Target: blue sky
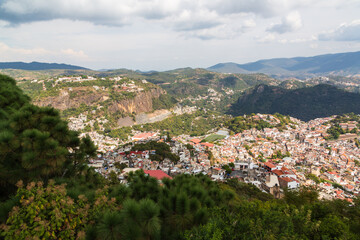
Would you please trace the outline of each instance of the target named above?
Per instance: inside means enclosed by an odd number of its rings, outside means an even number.
[[[34,61],[68,63],[96,69],[111,68],[123,68],[147,70],[166,70],[183,67],[207,67],[222,62],[231,62],[244,63],[266,58],[308,56],[328,53],[360,51],[360,0],[180,0],[28,0],[0,0],[0,61]]]

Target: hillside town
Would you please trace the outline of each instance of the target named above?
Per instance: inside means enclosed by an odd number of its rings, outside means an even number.
[[[160,180],[164,177],[172,178],[178,174],[201,174],[208,175],[213,181],[224,181],[229,178],[237,178],[241,181],[255,185],[262,191],[270,193],[276,198],[282,198],[284,189],[296,189],[302,186],[317,188],[322,199],[342,199],[351,202],[353,197],[359,194],[360,172],[359,158],[360,150],[355,143],[356,134],[343,134],[336,140],[325,140],[330,124],[325,124],[336,116],[315,119],[305,123],[291,117],[295,125],[289,126],[285,129],[271,128],[245,130],[231,135],[229,129],[222,129],[216,132],[216,136],[223,136],[218,140],[211,142],[203,141],[209,136],[193,137],[184,134],[170,139],[166,136],[161,136],[159,132],[138,132],[126,142],[119,144],[116,140],[91,132],[91,137],[99,147],[99,153],[97,157],[91,160],[89,165],[106,177],[115,174],[120,182],[125,183],[129,172],[141,169]],[[156,150],[132,151],[133,146],[150,141],[163,142],[170,146],[171,152],[179,156],[179,161],[173,162],[168,159],[158,162],[151,156],[156,154]],[[251,117],[276,123],[276,118],[270,115],[258,114]],[[356,122],[349,122],[341,125],[342,128],[356,127]]]

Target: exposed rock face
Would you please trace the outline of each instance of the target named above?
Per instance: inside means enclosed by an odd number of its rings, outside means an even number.
[[[154,123],[155,122],[161,121],[171,116],[172,114],[171,110],[163,109],[161,110],[157,110],[151,113],[140,113],[135,116],[135,120],[137,120],[134,122],[132,117],[126,117],[118,119],[117,123],[118,127],[132,126],[138,124]]]
[[[62,111],[71,108],[76,108],[80,106],[81,104],[92,105],[98,102],[100,102],[104,101],[109,98],[107,95],[93,91],[91,93],[87,92],[88,93],[74,91],[74,97],[70,97],[71,92],[67,90],[63,89],[60,92],[59,96],[47,97],[47,98],[36,101],[33,103],[39,106],[49,106],[53,107]]]
[[[109,97],[107,92],[103,92],[91,91],[87,88],[75,89],[72,92],[67,89],[62,89],[59,95],[45,98],[33,103],[39,106],[50,106],[63,111],[70,108],[76,108],[83,104],[90,106],[95,105],[100,102],[106,101]],[[118,111],[121,111],[125,113],[134,113],[136,114],[145,112],[149,112],[153,111],[152,100],[154,98],[158,98],[160,95],[165,93],[165,91],[159,88],[148,91],[140,92],[133,98],[123,100],[119,101],[113,101],[109,108],[110,112],[114,113]]]
[[[109,107],[109,111],[112,112],[122,111],[126,113],[134,113],[136,114],[144,112],[149,112],[153,110],[152,100],[153,98],[157,98],[161,95],[165,93],[165,91],[159,88],[155,88],[157,89],[151,89],[150,91],[142,92],[138,93],[135,97],[135,98],[123,100],[117,102],[113,102],[113,104]]]
[[[148,91],[144,91],[139,93],[133,98],[126,99],[118,101],[112,101],[108,109],[110,113],[122,112],[126,114],[135,114],[135,120],[129,116],[117,119],[117,123],[118,127],[131,126],[137,124],[142,124],[151,123],[163,120],[172,115],[172,111],[164,109],[153,111],[153,99],[157,98],[166,93],[162,88],[155,88]],[[98,105],[98,103],[105,101],[109,99],[109,93],[105,92],[98,92],[86,87],[81,87],[77,88],[73,88],[72,91],[63,88],[58,96],[48,97],[35,102],[36,105],[41,106],[51,106],[62,111],[71,108],[76,108],[83,104],[90,106],[93,105]]]
[[[160,110],[157,110],[152,113],[143,113],[136,115],[136,124],[141,124],[152,123],[156,122],[161,121],[171,116],[172,112],[168,110],[164,109]]]
[[[128,117],[121,118],[117,120],[117,123],[118,127],[122,127],[135,125],[134,124],[134,122],[132,117],[126,116]]]

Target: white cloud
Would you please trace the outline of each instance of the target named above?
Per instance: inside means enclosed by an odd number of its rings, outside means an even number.
[[[0,43],[0,51],[1,61],[39,61],[64,62],[94,68],[109,68],[126,67],[135,69],[162,70],[185,66],[197,67],[224,61],[244,62],[265,58],[300,55],[313,55],[330,52],[353,51],[360,49],[360,41],[353,40],[346,43],[338,41],[319,41],[310,37],[328,29],[335,30],[321,34],[321,40],[340,39],[334,35],[341,31],[336,28],[342,22],[347,22],[341,28],[348,28],[347,39],[357,39],[356,34],[357,24],[351,21],[359,18],[360,0],[194,0],[45,0],[0,0]],[[308,46],[318,44],[316,51]],[[273,32],[268,30],[273,27]]]
[[[42,55],[51,53],[51,52],[42,48],[34,48],[30,49],[20,48],[14,48],[9,46],[4,43],[0,42],[0,53],[5,55],[9,53],[13,53],[21,55]]]
[[[257,41],[257,42],[262,43],[266,43],[273,42],[276,38],[274,34],[272,33],[270,33],[268,34],[263,37],[256,37]]]
[[[175,17],[172,21],[173,28],[178,31],[188,31],[204,29],[212,28],[222,24],[222,20],[221,18],[216,12],[212,11],[204,10],[200,10],[196,12],[187,10],[183,10],[179,15],[180,16]]]
[[[344,23],[342,24],[337,28],[333,30],[319,34],[318,39],[322,41],[360,41],[360,20],[355,20],[350,23]]]
[[[12,47],[0,41],[0,54],[4,60],[9,61],[17,61],[20,59],[30,59],[30,61],[37,58],[44,59],[48,58],[49,59],[59,58],[74,59],[87,60],[88,56],[81,50],[77,51],[72,49],[65,49],[58,51],[54,51],[42,48],[26,48]]]
[[[267,30],[270,32],[275,32],[281,34],[289,32],[292,32],[301,28],[302,26],[302,22],[301,15],[298,13],[300,12],[294,11],[296,12],[292,12],[289,14],[284,18],[282,20],[280,24],[276,24],[272,26],[272,27]]]
[[[68,48],[70,49],[65,49],[60,51],[62,52],[60,53],[68,55],[72,57],[80,58],[84,58],[85,59],[89,57],[84,53],[84,52],[80,50],[81,51],[76,51],[72,49]]]
[[[0,19],[7,21],[13,24],[18,24],[30,22],[41,21],[56,19],[65,19],[87,21],[97,24],[115,26],[121,26],[131,24],[136,18],[140,18],[148,20],[162,20],[175,19],[182,20],[184,13],[188,13],[190,17],[196,17],[196,14],[206,13],[211,14],[205,18],[207,19],[213,16],[212,21],[216,21],[216,17],[230,17],[235,14],[252,14],[264,17],[270,17],[285,13],[297,6],[302,5],[310,0],[215,0],[211,1],[205,0],[200,0],[196,1],[190,0],[139,0],[135,1],[131,0],[84,0],[80,1],[66,0],[35,0],[31,1],[25,0],[2,0],[0,3]],[[199,27],[195,23],[195,28]]]

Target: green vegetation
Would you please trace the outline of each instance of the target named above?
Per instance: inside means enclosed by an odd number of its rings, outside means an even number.
[[[89,137],[81,139],[78,138],[78,133],[68,129],[67,123],[60,118],[58,111],[51,108],[43,108],[32,105],[29,99],[16,85],[14,80],[4,75],[0,75],[0,145],[0,173],[1,195],[4,196],[13,191],[17,181],[22,180],[26,183],[30,181],[37,180],[47,181],[48,179],[69,174],[76,174],[82,170],[86,162],[87,158],[94,154],[96,149]]]
[[[210,135],[201,141],[204,142],[214,142],[218,140],[224,139],[226,136],[223,135],[213,134],[211,135]]]
[[[339,115],[330,121],[325,123],[326,124],[331,124],[331,126],[327,131],[328,135],[329,133],[331,135],[326,139],[338,139],[341,134],[350,133],[357,133],[357,128],[359,127],[360,117],[353,113],[349,113],[347,114]],[[339,124],[342,123],[346,123],[350,121],[352,121],[356,122],[356,128],[352,129],[353,130],[346,129],[342,129]],[[355,144],[360,145],[357,143],[358,141],[356,138],[355,143]]]
[[[316,176],[317,175],[311,174],[307,174],[306,176],[307,178],[312,180],[318,184],[321,183],[321,179]]]
[[[172,153],[169,145],[163,142],[150,141],[146,143],[137,144],[131,148],[132,151],[136,151],[155,150],[155,154],[150,154],[150,159],[153,160],[158,161],[162,161],[166,159],[168,159],[173,162],[177,162],[181,159],[177,155]]]
[[[70,117],[73,116],[77,116],[82,113],[88,112],[94,110],[98,109],[97,108],[96,106],[90,106],[83,103],[77,108],[71,108],[65,109],[65,110],[61,112],[61,116],[65,119]]]
[[[38,96],[39,93],[43,90],[43,86],[42,83],[31,83],[31,81],[25,81],[23,82],[19,82],[18,85],[24,92],[25,93],[32,99]]]
[[[153,98],[152,102],[154,111],[155,110],[164,109],[169,109],[173,107],[177,102],[177,100],[173,97],[167,94],[163,94],[158,98]]]
[[[286,128],[288,125],[293,126],[294,123],[291,121],[289,116],[285,116],[278,113],[276,113],[273,115],[279,123],[275,122],[269,118],[271,117],[269,115],[266,120],[260,119],[257,118],[254,114],[250,115],[240,116],[234,118],[228,121],[225,125],[232,131],[236,133],[240,133],[244,131],[244,130],[248,130],[254,128],[258,130],[262,130],[265,128],[272,128],[277,127],[280,131]]]
[[[127,99],[132,99],[136,97],[136,93],[134,92],[120,92],[112,90],[110,92],[110,99],[114,101],[119,101]]]
[[[172,239],[227,239],[345,239],[354,240],[360,238],[360,198],[353,199],[353,204],[340,200],[319,200],[316,190],[303,188],[298,191],[286,191],[283,199],[275,199],[270,195],[262,192],[254,186],[233,179],[223,183],[212,182],[209,176],[180,174],[172,179],[164,178],[161,183],[156,179],[146,175],[142,170],[129,173],[126,186],[118,183],[116,173],[111,173],[108,180],[86,166],[86,159],[95,153],[95,149],[91,141],[87,138],[79,140],[76,132],[68,130],[66,122],[61,120],[57,111],[50,108],[41,108],[33,106],[11,78],[0,75],[0,180],[1,188],[0,217],[0,238],[9,239],[130,239]],[[133,150],[156,150],[156,160],[171,158],[169,146],[165,143],[151,142],[135,145]],[[226,168],[231,169],[230,163]]]
[[[228,112],[234,115],[238,115],[256,113],[265,113],[272,114],[276,112],[298,118],[305,121],[320,117],[325,117],[337,114],[341,114],[351,112],[360,113],[360,106],[357,104],[360,100],[360,94],[350,93],[332,86],[323,84],[318,86],[289,90],[277,87],[262,85],[257,86],[242,96],[231,108],[232,109]]]
[[[354,222],[359,220],[359,202],[354,206],[350,206],[344,201],[339,200],[327,201],[323,201],[317,200],[317,193],[308,189],[303,189],[298,192],[286,192],[284,200],[277,200],[259,201],[257,196],[254,200],[235,199],[237,202],[236,206],[227,209],[223,208],[214,208],[211,212],[209,221],[205,224],[185,232],[185,239],[217,239],[221,240],[230,239],[336,239],[357,239],[359,236],[359,222]],[[246,187],[248,193],[250,189]],[[260,196],[260,192],[256,195]]]
[[[104,132],[105,135],[114,138],[119,138],[119,139],[124,141],[128,140],[128,138],[132,132],[132,128],[130,127],[124,127],[120,128],[111,130],[108,132]]]
[[[6,239],[13,239],[14,234],[18,234],[19,239],[25,239],[30,237],[76,239],[74,238],[87,239],[181,239],[184,231],[208,222],[209,209],[215,206],[225,207],[234,196],[231,190],[223,190],[206,176],[179,175],[172,180],[166,178],[161,185],[156,179],[145,175],[142,170],[129,174],[128,185],[115,184],[107,187],[100,183],[96,183],[96,189],[87,188],[85,182],[77,183],[70,181],[65,181],[66,185],[55,185],[51,181],[46,187],[41,183],[29,183],[26,187],[19,183],[15,202],[16,206],[12,209],[5,224],[1,226],[2,236]]]
[[[346,132],[346,130],[344,130],[337,124],[332,126],[327,130],[328,135],[329,133],[330,135],[331,136],[326,139],[338,139],[341,134],[345,134]]]

